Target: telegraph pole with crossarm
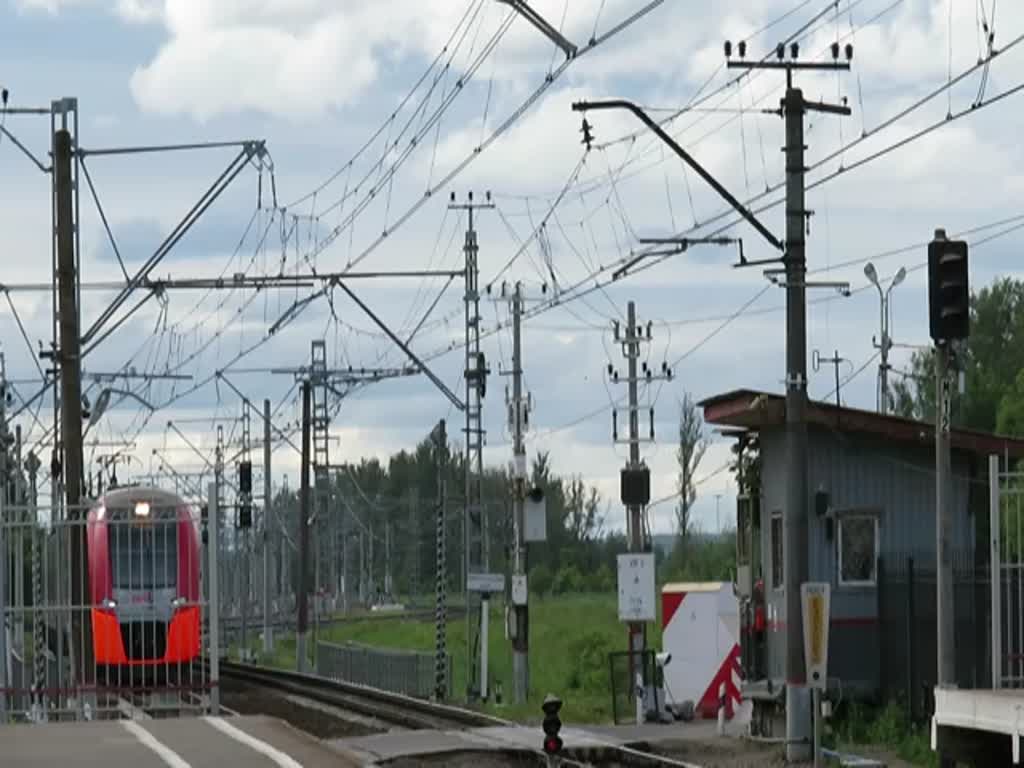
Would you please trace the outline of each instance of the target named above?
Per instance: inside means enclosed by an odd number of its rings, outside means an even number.
[[[845,47],[846,60],[841,62],[839,42],[831,44],[832,62],[798,61],[799,45],[792,43],[786,60],[786,46],[779,44],[776,49],[776,60],[745,61],[745,42],[738,45],[740,60],[732,60],[732,44],[725,42],[728,69],[784,69],[787,81],[786,93],[781,105],[785,122],[786,188],[786,232],[783,276],[786,294],[786,397],[787,493],[784,520],[784,582],[786,606],[786,753],[789,761],[810,759],[811,709],[804,662],[801,585],[808,580],[808,559],[807,428],[806,424],[807,378],[806,278],[805,227],[811,213],[806,207],[804,116],[811,111],[841,115],[852,114],[848,106],[806,101],[801,89],[793,85],[793,72],[800,70],[849,70],[853,52],[852,44]],[[765,272],[773,280],[778,271]]]

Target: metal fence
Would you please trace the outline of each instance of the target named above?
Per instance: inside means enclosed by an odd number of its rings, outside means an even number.
[[[886,557],[879,560],[877,659],[879,695],[882,700],[902,702],[911,721],[922,721],[931,714],[933,689],[937,679],[936,604],[936,584],[934,560],[933,556],[928,558],[902,557]],[[986,688],[992,686],[989,632],[990,579],[988,566],[976,566],[962,560],[954,564],[953,580],[954,590],[956,684],[963,688]],[[873,650],[870,646],[862,649],[862,663]],[[921,560],[932,567],[921,566]]]
[[[207,538],[199,509],[156,489],[122,488],[82,508],[52,509],[28,503],[13,505],[0,498],[0,723],[157,716],[209,712],[216,703],[216,663],[207,664],[216,633],[216,579],[207,580],[207,558],[216,566],[217,526],[211,524]]]
[[[655,668],[656,654],[654,650],[642,651],[617,651],[608,653],[613,720],[615,724],[636,722],[638,697],[645,711],[649,708],[649,698],[652,692],[652,686],[656,684]],[[643,683],[643,691],[638,696],[637,673],[641,675]]]
[[[435,666],[435,653],[371,647],[348,643],[344,645],[322,642],[316,644],[316,674],[329,678],[373,687],[426,699],[434,696],[436,687]],[[452,689],[450,657],[447,664],[446,698],[450,697]]]

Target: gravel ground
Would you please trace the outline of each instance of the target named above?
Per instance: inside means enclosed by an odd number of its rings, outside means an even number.
[[[302,706],[272,691],[231,680],[222,679],[220,684],[221,692],[221,703],[241,714],[263,714],[279,718],[319,739],[330,739],[358,737],[382,732],[382,729],[376,729],[360,723],[341,719],[323,711]]]
[[[777,745],[763,744],[740,739],[691,740],[663,741],[649,747],[646,751],[687,762],[691,762],[706,768],[760,768],[764,766],[785,766],[784,749]]]
[[[538,757],[486,752],[468,752],[466,753],[449,753],[431,756],[411,758],[401,758],[383,764],[391,768],[450,768],[532,768],[546,765],[545,761]]]

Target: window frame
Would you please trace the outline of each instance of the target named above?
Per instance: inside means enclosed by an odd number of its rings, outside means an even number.
[[[785,587],[785,537],[784,518],[781,509],[771,512],[769,527],[769,546],[771,590],[778,592],[783,592]],[[776,559],[775,534],[775,524],[776,518],[779,522],[779,548],[780,556],[778,563]],[[776,564],[779,569],[779,583],[775,582]]]
[[[837,585],[842,588],[877,588],[878,582],[878,559],[880,555],[880,516],[876,510],[849,510],[836,515],[837,528],[836,543],[836,571]],[[843,577],[843,536],[844,524],[852,520],[867,520],[873,524],[874,543],[873,552],[873,578],[866,580],[848,580]]]

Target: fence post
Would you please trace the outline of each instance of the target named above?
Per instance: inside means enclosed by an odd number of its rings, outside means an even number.
[[[915,629],[916,625],[915,606],[915,571],[914,558],[909,556],[907,570],[906,643],[906,658],[907,696],[910,722],[915,722],[915,710],[914,706],[915,694],[915,669],[916,665],[915,648]]]
[[[884,557],[878,556],[876,565],[877,571],[876,606],[878,621],[877,627],[878,645],[879,696],[882,702],[886,701],[888,693],[888,688],[886,664],[886,647],[887,643],[886,632],[887,624],[885,610],[885,604],[886,578]]]

